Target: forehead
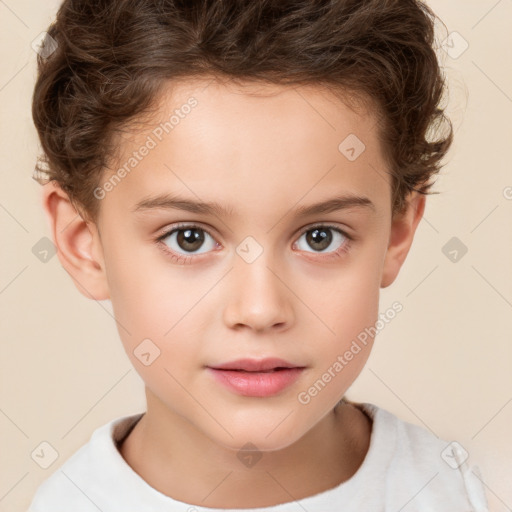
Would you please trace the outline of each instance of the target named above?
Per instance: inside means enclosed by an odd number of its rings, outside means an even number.
[[[361,103],[348,105],[330,91],[318,86],[286,86],[249,82],[238,84],[215,80],[198,79],[170,83],[163,89],[150,114],[138,122],[124,128],[116,140],[119,150],[116,161],[102,179],[104,183],[117,173],[124,175],[107,195],[107,203],[127,210],[144,198],[165,191],[186,195],[192,198],[222,202],[238,211],[250,205],[250,200],[258,196],[261,206],[282,203],[312,202],[330,192],[350,192],[368,196],[385,208],[390,196],[390,181],[385,165],[377,130],[376,117]]]

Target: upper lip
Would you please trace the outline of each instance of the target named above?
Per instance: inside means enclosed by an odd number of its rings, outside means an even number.
[[[240,359],[209,367],[214,369],[233,370],[241,370],[257,372],[258,371],[267,371],[276,368],[301,368],[303,367],[279,358],[251,359],[244,358],[246,359]]]

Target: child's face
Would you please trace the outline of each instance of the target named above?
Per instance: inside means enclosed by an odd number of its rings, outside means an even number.
[[[114,187],[103,187],[99,222],[100,240],[93,226],[95,256],[101,263],[124,348],[147,387],[148,415],[181,419],[216,442],[236,449],[250,441],[262,450],[284,448],[300,438],[332,409],[360,373],[371,351],[371,336],[349,360],[344,355],[367,327],[373,327],[378,319],[379,288],[393,282],[413,235],[398,224],[393,228],[391,214],[391,178],[385,169],[374,118],[356,113],[326,93],[310,88],[261,88],[242,90],[217,83],[187,82],[175,87],[157,112],[153,123],[139,132],[127,134],[121,139],[121,158],[114,171],[126,164],[129,171]],[[243,358],[259,359],[277,357],[304,368],[295,380],[278,392],[270,390],[268,396],[256,396],[262,389],[244,395],[222,384],[208,367]],[[218,203],[228,214],[200,212],[198,208],[135,208],[140,202],[164,195],[192,203]],[[299,209],[344,196],[367,197],[365,204],[301,215]],[[352,133],[366,146],[356,159],[360,146],[343,154],[337,147]],[[181,223],[181,230],[157,242],[158,238]],[[160,126],[174,115],[172,128],[166,131]],[[253,90],[274,95],[249,96]]]

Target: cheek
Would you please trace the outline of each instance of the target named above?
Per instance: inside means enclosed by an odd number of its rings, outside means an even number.
[[[105,253],[105,259],[112,306],[118,331],[126,350],[129,355],[146,338],[154,341],[156,345],[160,347],[164,335],[173,325],[174,308],[172,307],[173,295],[162,278],[161,271],[155,264],[154,255],[150,255],[145,247],[136,247],[143,242],[127,242],[128,236],[122,237],[117,233],[110,237],[108,249]]]
[[[110,261],[117,263],[109,266],[107,262],[111,300],[118,331],[126,353],[138,372],[148,384],[156,384],[170,378],[165,370],[179,373],[181,369],[198,365],[197,356],[201,339],[197,317],[204,307],[202,303],[197,304],[198,300],[207,290],[207,284],[192,280],[186,273],[173,271],[165,262],[165,256],[156,248],[148,248],[148,244],[140,249],[127,250],[127,245],[118,239],[111,247],[109,253]]]
[[[317,318],[318,328],[323,328],[325,334],[321,337],[331,337],[334,342],[341,339],[346,340],[347,336],[357,335],[359,331],[370,324],[374,324],[375,320],[378,315],[381,265],[382,258],[371,248],[366,248],[365,251],[359,251],[348,259],[336,269],[312,282],[310,276],[302,281],[303,286],[300,292],[312,312]]]
[[[106,266],[111,299],[117,320],[125,325],[129,331],[142,329],[144,325],[153,326],[155,331],[161,335],[164,326],[155,325],[155,321],[159,318],[168,325],[172,319],[165,317],[173,312],[173,308],[165,302],[171,303],[177,298],[169,284],[171,276],[166,277],[166,268],[163,261],[163,255],[156,245],[150,241],[144,240],[134,232],[129,231],[123,232],[119,229],[107,234],[108,245],[105,251]],[[167,310],[167,315],[161,315],[161,310]]]
[[[173,289],[169,289],[169,285],[154,268],[145,273],[119,272],[117,276],[119,280],[115,295],[112,299],[113,308],[119,335],[125,351],[131,363],[148,388],[153,390],[159,396],[159,390],[165,390],[164,395],[180,397],[184,394],[179,382],[185,382],[187,378],[187,371],[200,365],[198,357],[201,336],[194,332],[194,327],[191,323],[191,305],[181,297],[182,290],[179,286]]]
[[[325,391],[322,391],[323,400],[334,399],[346,390],[362,370],[369,356],[373,343],[375,326],[379,316],[380,265],[382,252],[380,253],[373,247],[361,252],[344,267],[340,266],[339,273],[333,273],[328,283],[314,288],[314,294],[309,287],[309,305],[315,316],[311,321],[310,326],[316,325],[315,343],[315,354],[317,370],[315,377],[321,380],[320,387],[325,383]]]

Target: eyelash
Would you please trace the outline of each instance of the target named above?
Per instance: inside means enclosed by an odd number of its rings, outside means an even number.
[[[171,226],[164,234],[157,237],[155,241],[168,256],[170,256],[173,261],[182,264],[189,264],[192,260],[200,257],[202,255],[196,255],[184,256],[169,249],[167,245],[162,241],[164,240],[176,231],[187,229],[197,229],[203,231],[213,238],[215,238],[206,229],[194,224],[180,224],[182,223]],[[343,230],[336,226],[328,224],[314,224],[301,230],[298,238],[310,231],[320,228],[326,228],[331,229],[339,233],[346,239],[336,251],[329,253],[329,256],[321,256],[321,259],[330,260],[339,258],[349,251],[354,238]]]

